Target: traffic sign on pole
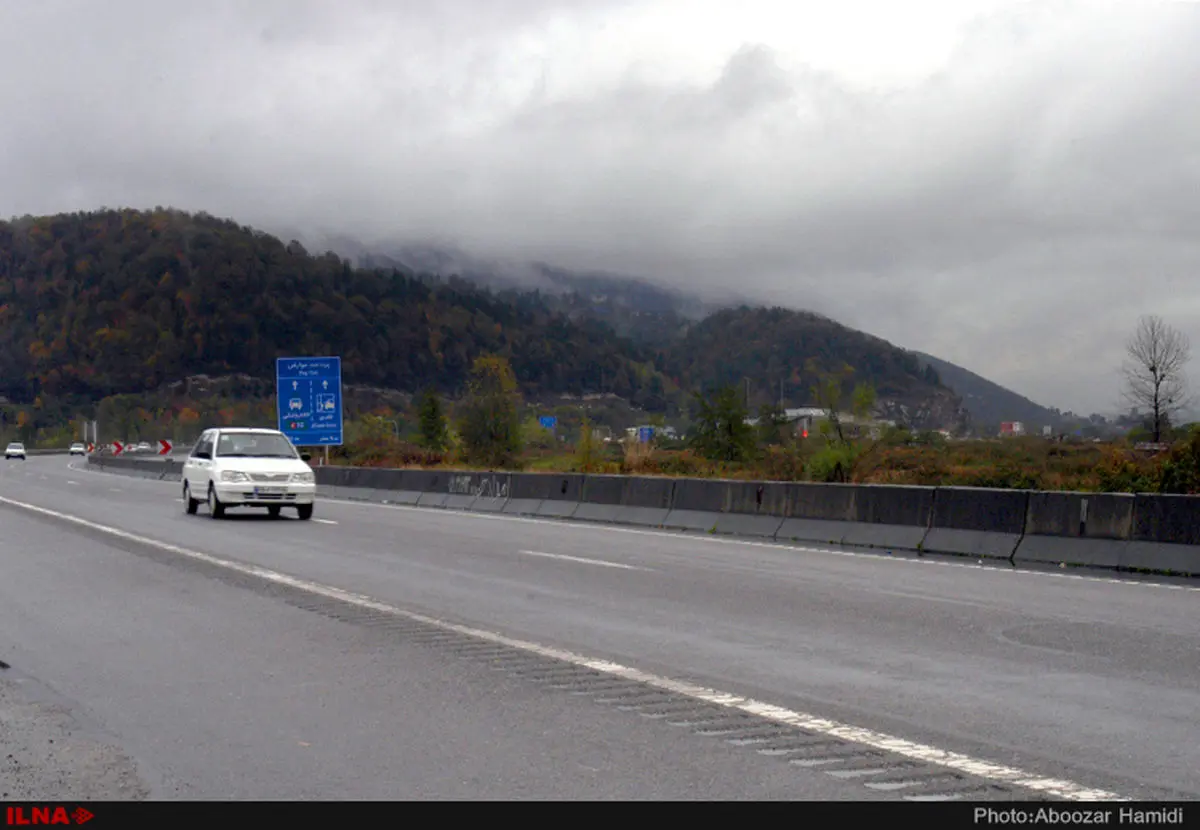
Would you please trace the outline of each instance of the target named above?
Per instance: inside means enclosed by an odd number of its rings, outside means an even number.
[[[172,444],[169,440],[160,439],[158,443],[159,443],[161,448],[158,454],[161,455],[165,455],[170,453],[172,449]]]
[[[124,446],[118,441],[114,441],[112,446],[113,448],[113,456],[119,455],[123,452]]]
[[[276,372],[276,391],[279,428],[295,446],[341,446],[343,442],[343,417],[340,357],[290,357],[277,359]]]

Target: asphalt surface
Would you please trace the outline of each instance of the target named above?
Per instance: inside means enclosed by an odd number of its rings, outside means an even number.
[[[274,521],[250,510],[224,521],[183,514],[178,485],[89,470],[83,460],[56,456],[0,467],[0,495],[157,540],[361,594],[404,608],[714,687],[978,758],[1139,798],[1200,798],[1200,618],[1195,588],[1032,573],[444,511],[320,501],[314,522]],[[267,590],[216,580],[177,558],[0,503],[0,658],[14,666],[0,675],[33,678],[16,691],[51,688],[104,745],[119,773],[106,786],[131,798],[141,785],[153,798],[723,798],[892,799],[904,796],[831,774],[667,723],[498,672],[451,641],[439,643],[302,609]],[[88,770],[60,755],[55,762],[83,781]]]

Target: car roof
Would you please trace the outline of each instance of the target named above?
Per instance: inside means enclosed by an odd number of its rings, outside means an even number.
[[[245,433],[268,434],[277,435],[282,434],[279,430],[263,428],[243,427],[221,427],[213,429],[214,432],[236,432]]]

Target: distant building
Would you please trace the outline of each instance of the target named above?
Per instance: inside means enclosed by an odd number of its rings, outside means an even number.
[[[1018,421],[1011,422],[1002,422],[1000,426],[1000,436],[1019,436],[1025,434],[1025,428],[1023,423]]]

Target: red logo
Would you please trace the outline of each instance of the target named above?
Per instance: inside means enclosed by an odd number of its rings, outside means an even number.
[[[82,824],[92,819],[95,815],[80,806],[70,813],[66,807],[33,807],[29,808],[8,806],[6,810],[6,818],[8,826],[43,825],[59,825]]]

